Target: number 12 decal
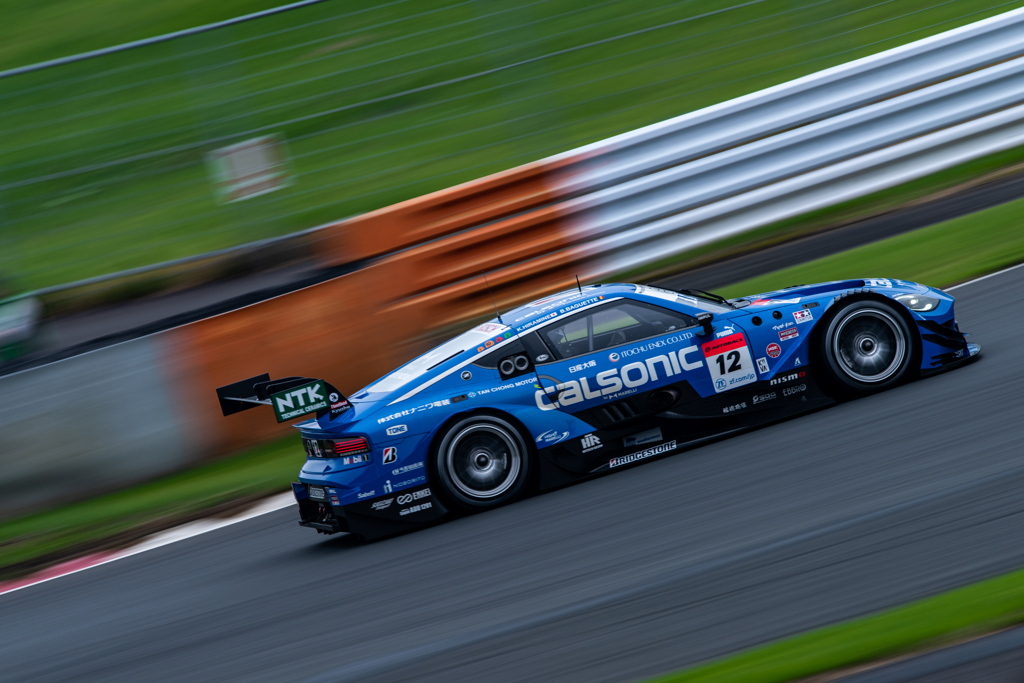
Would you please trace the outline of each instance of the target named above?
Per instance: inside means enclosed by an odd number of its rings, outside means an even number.
[[[720,354],[716,358],[719,365],[719,375],[723,375],[741,370],[742,368],[740,352],[735,350]],[[726,370],[726,362],[727,358],[730,363],[728,370]]]
[[[719,393],[757,381],[757,377],[748,345],[740,332],[702,344],[703,353],[707,359],[713,385],[716,393]]]

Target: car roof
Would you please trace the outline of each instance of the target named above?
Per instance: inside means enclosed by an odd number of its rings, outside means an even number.
[[[611,297],[637,294],[638,285],[619,283],[582,286],[550,295],[516,308],[501,315],[502,323],[520,331],[525,327],[530,327],[542,317],[546,320],[570,313],[582,307]]]

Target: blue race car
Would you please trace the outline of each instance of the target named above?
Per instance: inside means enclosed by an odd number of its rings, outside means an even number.
[[[316,414],[298,425],[308,458],[293,486],[303,525],[327,534],[346,531],[368,540],[430,523],[451,514],[484,510],[512,502],[530,490],[548,490],[839,401],[881,391],[909,379],[951,368],[977,357],[981,347],[968,343],[955,322],[953,298],[940,290],[900,280],[868,279],[799,286],[733,301],[697,290],[674,291],[645,285],[613,284],[586,286],[527,304],[478,326],[424,354],[348,397],[323,380],[300,377],[271,380],[267,374],[217,389],[224,415],[269,403],[280,421]]]

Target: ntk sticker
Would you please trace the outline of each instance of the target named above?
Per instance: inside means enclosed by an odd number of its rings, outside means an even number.
[[[703,344],[702,349],[707,360],[715,392],[719,393],[757,381],[757,377],[749,348],[741,332],[731,335]]]
[[[813,320],[813,315],[811,311],[806,309],[802,309],[793,312],[793,316],[797,324],[808,322]]]
[[[785,341],[799,336],[799,332],[797,328],[790,328],[782,330],[778,331],[780,341]]]

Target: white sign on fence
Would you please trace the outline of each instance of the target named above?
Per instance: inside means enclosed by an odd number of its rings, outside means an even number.
[[[278,135],[268,135],[251,139],[215,150],[207,155],[207,159],[220,202],[233,202],[253,197],[285,187],[289,184],[289,177],[286,146]]]

